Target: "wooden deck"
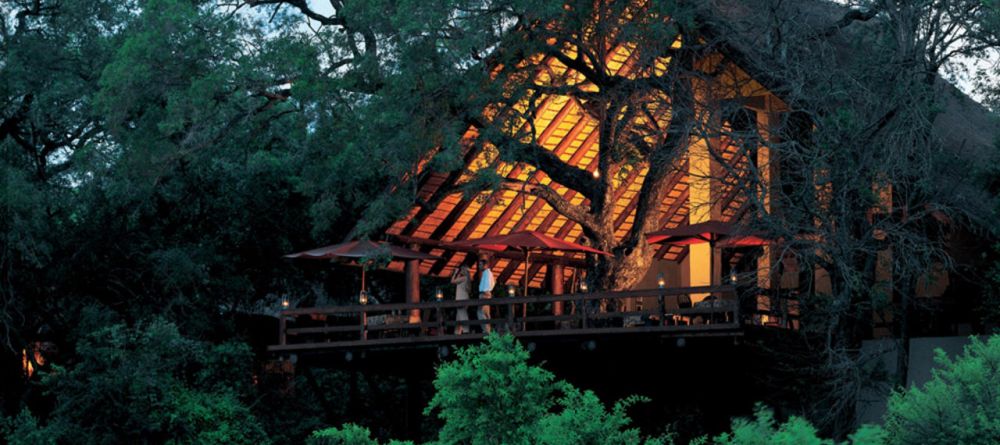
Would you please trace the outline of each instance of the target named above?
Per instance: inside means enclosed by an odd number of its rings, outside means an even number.
[[[541,338],[566,339],[629,334],[667,336],[740,336],[747,321],[742,318],[734,286],[713,286],[520,297],[498,297],[486,300],[479,300],[338,306],[318,308],[298,308],[281,311],[279,318],[279,344],[270,346],[268,350],[275,353],[314,352],[376,348],[398,348],[455,344],[478,340],[483,337],[482,327],[488,324],[493,331],[507,332],[524,339]],[[691,294],[711,294],[714,299],[687,306]],[[493,319],[476,320],[478,306],[490,306]],[[468,308],[470,321],[455,321],[455,309]],[[453,329],[460,324],[465,326],[465,333],[456,336]],[[411,314],[416,318],[419,311],[419,322],[409,322]],[[562,305],[562,311],[552,310]],[[643,310],[641,306],[648,306],[652,309]]]

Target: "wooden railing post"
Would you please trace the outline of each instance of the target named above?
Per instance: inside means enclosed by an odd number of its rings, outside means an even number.
[[[438,335],[445,335],[445,326],[444,315],[444,311],[439,305],[436,310],[438,325]]]
[[[547,266],[547,275],[549,283],[549,290],[552,295],[562,295],[564,292],[564,270],[562,264],[551,264]],[[564,302],[560,300],[561,301],[554,301],[552,305],[552,315],[559,316],[564,314]]]
[[[361,313],[360,337],[361,340],[367,340],[367,312],[363,310]]]
[[[408,303],[420,303],[420,291],[419,287],[420,281],[419,268],[420,260],[407,260],[404,265],[405,287],[405,301]],[[409,309],[409,323],[421,323],[421,318],[420,309]]]
[[[516,310],[516,305],[509,304],[506,305],[507,319],[507,332],[514,332],[514,324],[515,318],[514,314]],[[509,296],[507,298],[512,300],[515,297]]]
[[[658,295],[658,300],[660,311],[660,325],[663,326],[667,325],[666,321],[667,313],[665,305],[665,297],[662,291]]]
[[[284,314],[279,312],[279,345],[287,345],[287,322],[286,318]]]

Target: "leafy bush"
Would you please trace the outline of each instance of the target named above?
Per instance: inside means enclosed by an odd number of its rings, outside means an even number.
[[[235,343],[216,345],[187,338],[181,335],[174,324],[158,319],[132,328],[119,323],[95,330],[80,341],[77,350],[80,362],[65,368],[57,368],[43,378],[43,387],[54,396],[55,405],[46,423],[42,425],[26,412],[4,422],[3,437],[14,443],[76,443],[83,444],[130,443],[269,444],[267,436],[241,398],[241,394],[246,394],[250,383],[252,356],[247,345]]]
[[[704,445],[708,444],[721,445],[835,445],[833,440],[820,438],[816,429],[808,420],[797,416],[792,416],[785,422],[779,424],[775,418],[773,411],[759,404],[755,410],[754,419],[737,419],[733,421],[731,432],[724,433],[711,440],[707,438],[699,438],[690,445]],[[865,425],[849,437],[847,444],[856,445],[885,445],[885,431],[877,426]]]
[[[377,441],[371,437],[370,431],[366,428],[352,424],[347,424],[340,428],[332,428],[316,431],[307,439],[306,445],[380,445]],[[412,442],[405,441],[390,441],[387,445],[401,445],[412,444]]]
[[[655,438],[643,439],[637,428],[629,428],[631,421],[626,412],[627,407],[645,399],[634,396],[618,403],[609,411],[593,392],[579,390],[566,382],[556,380],[553,374],[542,368],[528,363],[529,353],[512,336],[491,334],[482,343],[459,349],[456,360],[439,366],[434,383],[436,392],[425,411],[425,415],[436,415],[443,423],[435,444],[533,444],[556,445],[613,444],[663,444],[665,439]],[[308,445],[379,445],[366,428],[349,424],[342,427],[317,431],[309,438]]]
[[[616,404],[610,412],[591,391],[582,391],[563,381],[559,381],[548,371],[528,363],[529,354],[513,336],[492,334],[482,344],[470,346],[459,351],[456,360],[442,365],[438,370],[434,385],[436,392],[424,414],[435,414],[445,422],[437,437],[440,444],[545,444],[549,445],[618,444],[641,444],[643,440],[637,428],[627,428],[631,421],[625,412],[627,406],[645,399],[633,397]],[[645,444],[661,444],[661,439],[648,439]]]
[[[933,371],[932,379],[921,387],[914,387],[892,394],[884,421],[889,445],[928,444],[1000,444],[1000,335],[993,335],[985,342],[973,338],[962,354],[953,361],[942,351],[938,350],[936,360],[942,367]]]

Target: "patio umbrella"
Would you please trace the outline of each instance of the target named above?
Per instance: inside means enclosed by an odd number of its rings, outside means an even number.
[[[769,240],[759,233],[741,233],[736,226],[731,223],[716,221],[707,221],[690,225],[664,229],[646,234],[647,242],[654,244],[668,244],[682,246],[703,243],[708,243],[713,253],[716,246],[723,247],[737,247],[760,246],[769,244]],[[710,264],[710,278],[714,273],[714,259]]]
[[[530,262],[530,253],[537,251],[558,251],[591,253],[603,255],[611,255],[610,253],[597,249],[579,244],[566,241],[535,231],[522,231],[503,235],[453,242],[446,245],[446,247],[473,248],[496,251],[503,251],[508,249],[521,251],[525,254],[524,289],[525,295],[527,295],[528,285],[528,273]]]
[[[437,256],[409,249],[380,241],[376,242],[365,240],[352,241],[285,255],[284,258],[299,259],[336,259],[341,258],[358,259],[387,254],[394,259],[408,260],[412,259],[423,260],[436,260],[442,258]],[[361,289],[365,291],[365,268],[362,263],[362,282]]]

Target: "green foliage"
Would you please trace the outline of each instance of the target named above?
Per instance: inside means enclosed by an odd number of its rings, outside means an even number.
[[[796,416],[791,416],[787,421],[780,423],[775,419],[773,411],[759,404],[755,409],[753,419],[734,419],[731,430],[714,438],[703,437],[692,441],[691,445],[831,445],[839,443],[832,440],[819,437],[817,429],[806,419]],[[880,426],[864,425],[851,435],[843,445],[886,445],[887,434]]]
[[[379,445],[378,441],[372,438],[370,432],[367,428],[352,424],[347,424],[340,428],[332,428],[316,431],[307,439],[306,445]],[[386,445],[412,445],[412,442],[406,441],[398,441],[392,440]]]
[[[10,418],[0,418],[0,438],[6,441],[11,445],[54,445],[58,443],[58,437],[45,428],[39,426],[37,419],[27,410],[23,410],[16,417]]]
[[[734,419],[731,431],[715,437],[712,443],[719,445],[769,445],[773,444],[788,445],[832,445],[834,441],[818,438],[816,429],[805,419],[793,416],[788,420],[780,424],[775,420],[773,411],[758,404],[753,419]]]
[[[933,378],[921,387],[914,387],[894,393],[890,398],[885,423],[889,445],[928,444],[993,444],[1000,440],[1000,336],[995,335],[984,341],[974,338],[961,355],[952,361],[939,349],[936,360],[941,367],[933,371]]]
[[[556,380],[550,372],[528,363],[530,353],[511,336],[492,334],[483,343],[460,349],[455,360],[441,365],[434,382],[436,392],[425,411],[426,415],[435,415],[444,422],[434,444],[538,444],[559,445],[616,444],[664,444],[664,439],[644,439],[636,428],[629,428],[631,421],[625,412],[628,406],[646,399],[634,397],[619,402],[609,411],[592,392],[578,390],[568,383]],[[331,428],[314,432],[308,444],[378,445],[367,428],[349,424],[339,428]]]
[[[528,363],[529,353],[511,336],[490,335],[482,345],[475,345],[458,351],[456,360],[439,366],[434,383],[436,392],[424,413],[435,415],[445,422],[438,436],[441,444],[464,443],[482,444],[495,443],[525,443],[525,439],[536,436],[539,419],[546,415],[555,404],[555,377],[550,372]]]
[[[43,385],[54,398],[56,404],[45,425],[40,425],[24,412],[14,420],[9,420],[8,439],[27,434],[50,441],[88,444],[160,442],[164,443],[247,444],[268,443],[268,437],[242,399],[248,392],[252,355],[245,345],[230,343],[215,345],[183,337],[172,323],[157,319],[132,327],[116,323],[93,331],[80,341],[77,352],[81,361],[70,367],[56,369],[44,377]]]
[[[629,428],[631,421],[625,410],[632,404],[648,400],[642,397],[632,397],[619,402],[609,411],[592,391],[581,391],[565,383],[560,385],[561,394],[556,402],[560,410],[542,417],[538,422],[537,435],[532,443],[551,445],[620,444],[639,444],[656,445],[663,444],[665,439],[653,438],[644,441],[638,428]]]

